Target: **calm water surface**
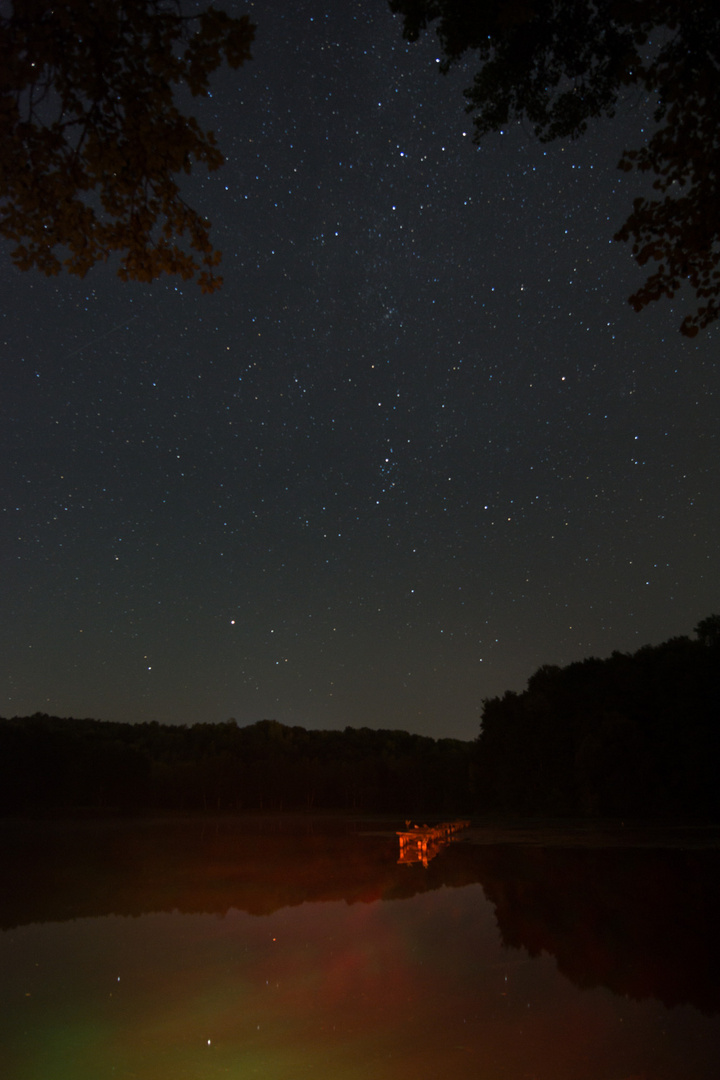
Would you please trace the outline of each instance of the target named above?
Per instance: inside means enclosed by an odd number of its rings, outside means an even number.
[[[399,866],[392,834],[369,836],[351,827],[214,825],[181,824],[2,829],[3,881],[0,892],[0,1073],[8,1080],[218,1080],[326,1078],[330,1080],[470,1080],[713,1080],[720,1075],[720,995],[717,988],[717,852],[547,850],[540,848],[452,844],[427,865]]]

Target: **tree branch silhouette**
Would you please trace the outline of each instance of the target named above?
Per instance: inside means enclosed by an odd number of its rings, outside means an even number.
[[[210,223],[182,198],[178,178],[201,162],[212,172],[224,162],[213,132],[203,130],[194,117],[184,115],[175,103],[175,88],[184,84],[194,96],[207,95],[210,75],[224,62],[236,69],[249,59],[255,29],[247,16],[233,18],[211,6],[192,16],[184,16],[178,0],[25,0],[0,13],[0,233],[14,245],[10,256],[21,270],[36,268],[51,276],[65,270],[83,277],[92,266],[118,252],[120,279],[148,282],[165,273],[197,278],[202,291],[213,292],[223,282],[216,272],[221,256],[209,240]]]
[[[695,311],[684,318],[679,330],[691,338],[720,316],[720,128],[720,8],[709,0],[465,0],[389,0],[391,10],[402,15],[404,36],[413,42],[435,21],[443,56],[440,68],[444,73],[468,51],[475,53],[481,65],[466,93],[468,112],[474,115],[475,141],[513,121],[527,119],[540,141],[582,136],[593,118],[614,116],[619,97],[632,86],[656,100],[655,131],[644,147],[624,151],[619,169],[653,174],[656,197],[638,197],[628,218],[613,239],[631,243],[633,255],[641,266],[653,261],[658,267],[628,300],[637,312],[661,297],[673,298],[685,282],[699,300]]]

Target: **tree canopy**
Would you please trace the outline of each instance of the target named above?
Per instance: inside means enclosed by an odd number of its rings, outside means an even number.
[[[347,728],[343,731],[322,731],[265,720],[240,728],[233,719],[223,723],[199,723],[189,727],[151,723],[122,723],[38,715],[0,720],[0,814],[114,807],[136,812],[149,810],[336,809],[407,813],[466,813],[472,802],[474,744],[452,739],[436,739],[391,729]]]
[[[713,613],[695,626],[696,639],[677,637],[655,646],[645,646],[633,654],[614,652],[607,659],[590,658],[562,667],[544,664],[531,677],[523,693],[510,692],[484,702],[478,746],[478,790],[486,808],[516,813],[720,820],[720,794],[717,783],[720,749],[720,617]]]
[[[191,278],[197,273],[202,291],[214,291],[223,280],[215,272],[221,256],[209,239],[209,222],[183,200],[177,178],[200,162],[213,171],[224,162],[214,136],[176,106],[175,89],[182,83],[194,96],[207,94],[210,74],[224,61],[236,69],[249,59],[254,27],[247,16],[233,18],[211,6],[185,17],[179,0],[23,0],[0,10],[0,234],[14,245],[10,254],[19,269],[36,268],[52,276],[63,268],[82,277],[95,263],[120,252],[119,277],[149,282],[165,272]]]
[[[629,298],[637,312],[662,296],[672,298],[685,282],[694,290],[698,307],[681,322],[681,332],[691,338],[720,316],[720,132],[716,121],[720,111],[720,6],[704,0],[389,0],[391,10],[403,16],[405,37],[413,41],[435,21],[443,56],[440,68],[444,73],[468,51],[475,53],[480,65],[471,87],[465,91],[468,112],[474,114],[475,141],[515,120],[527,120],[541,141],[582,136],[592,119],[614,115],[619,99],[632,88],[645,92],[656,102],[654,131],[642,147],[624,151],[618,168],[652,174],[656,196],[635,198],[631,213],[613,239],[630,243],[638,264],[656,263],[644,284]]]

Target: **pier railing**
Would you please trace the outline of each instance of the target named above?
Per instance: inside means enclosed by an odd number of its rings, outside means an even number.
[[[453,838],[454,834],[463,829],[469,827],[470,822],[466,820],[459,820],[450,822],[444,822],[434,826],[422,825],[416,825],[405,831],[396,831],[399,839],[399,863],[411,863],[422,861],[426,866],[430,859],[436,855],[441,848]]]

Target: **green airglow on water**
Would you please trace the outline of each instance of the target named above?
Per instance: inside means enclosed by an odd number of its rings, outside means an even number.
[[[284,904],[262,915],[228,906],[212,913],[170,911],[64,918],[16,926],[0,934],[0,1043],[6,1080],[304,1080],[436,1080],[440,1075],[465,1080],[705,1080],[720,1076],[720,1019],[685,1004],[669,1009],[652,995],[637,1001],[597,984],[581,987],[559,972],[554,956],[503,946],[493,906],[478,883],[457,887],[442,885],[404,897],[318,900]],[[424,881],[415,867],[391,867],[399,882]]]

